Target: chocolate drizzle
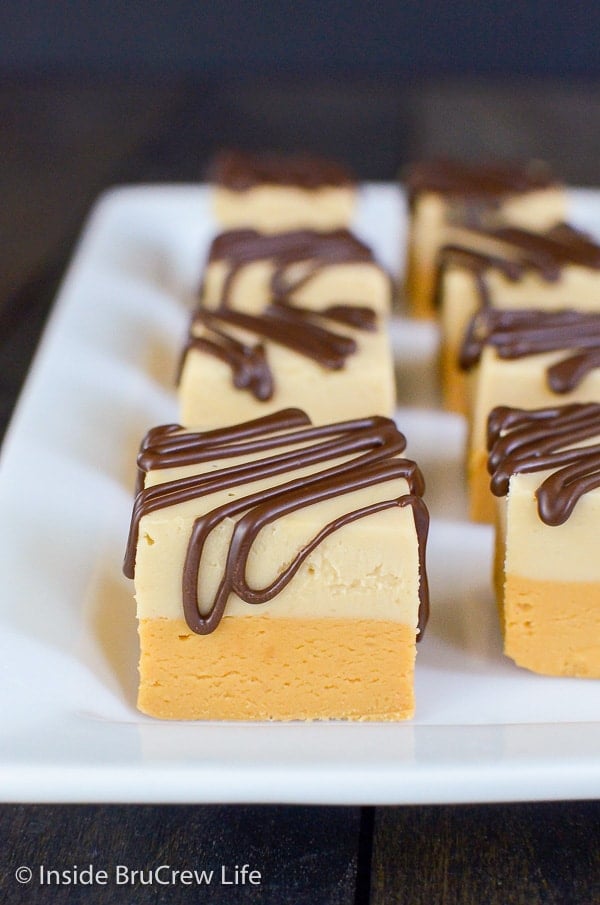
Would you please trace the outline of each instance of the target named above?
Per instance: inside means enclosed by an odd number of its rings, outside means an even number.
[[[238,339],[226,329],[232,328],[249,332],[269,341],[285,346],[295,352],[311,359],[326,370],[338,370],[343,367],[347,358],[358,350],[354,338],[336,332],[316,322],[323,319],[335,320],[365,330],[373,330],[375,317],[371,309],[350,306],[336,305],[320,312],[285,304],[271,304],[261,314],[253,315],[227,308],[220,308],[214,311],[201,308],[195,312],[179,370],[180,375],[187,354],[192,350],[205,352],[219,358],[231,367],[234,386],[240,389],[248,389],[259,402],[271,399],[274,392],[274,380],[262,342],[249,344]],[[198,328],[205,330],[205,335],[198,335]]]
[[[349,169],[337,162],[309,154],[287,155],[276,153],[250,153],[234,150],[224,150],[217,155],[208,170],[207,176],[209,180],[233,191],[244,191],[259,185],[289,185],[311,190],[327,187],[341,187],[354,185],[355,179]]]
[[[264,235],[250,229],[240,229],[223,233],[216,237],[210,249],[208,262],[225,261],[228,267],[222,290],[221,306],[230,306],[233,287],[238,275],[248,264],[263,260],[271,260],[274,266],[269,288],[273,300],[286,301],[324,269],[335,265],[353,263],[375,263],[372,251],[348,230],[342,229],[323,233],[312,230],[298,230],[272,235]],[[393,291],[390,277],[390,293]]]
[[[585,313],[571,310],[541,311],[536,309],[506,310],[488,308],[479,312],[471,319],[461,350],[459,362],[462,369],[468,370],[477,364],[486,345],[493,347],[501,359],[512,359],[554,351],[565,350],[566,356],[547,369],[547,384],[554,393],[563,394],[574,390],[590,371],[600,366],[600,313]]]
[[[398,456],[405,449],[405,439],[390,419],[375,417],[316,427],[295,425],[304,413],[288,410],[229,429],[189,434],[173,424],[157,428],[143,441],[140,459],[144,467],[156,467],[156,458],[165,455],[170,466],[190,463],[190,456],[212,461],[269,449],[273,453],[240,465],[165,482],[139,491],[135,499],[124,567],[125,575],[133,578],[140,520],[151,512],[226,489],[286,474],[313,465],[322,467],[309,475],[290,479],[262,491],[252,491],[196,518],[189,541],[182,583],[182,598],[186,622],[195,633],[210,634],[221,620],[229,595],[234,593],[248,603],[257,604],[272,600],[292,579],[308,555],[331,533],[351,522],[387,508],[410,506],[413,510],[419,545],[419,639],[423,633],[428,615],[428,590],[425,563],[428,515],[422,499],[424,481],[416,463]],[[320,529],[269,587],[251,588],[245,575],[247,560],[255,538],[263,526],[305,506],[399,478],[407,479],[409,494],[351,510]],[[211,602],[199,601],[198,576],[204,545],[211,532],[226,518],[237,518],[217,595]],[[348,457],[346,461],[329,464],[333,460]],[[286,452],[276,453],[277,447],[286,447]]]
[[[407,169],[406,179],[410,205],[422,192],[434,192],[449,197],[484,199],[488,205],[499,204],[506,196],[544,189],[556,183],[546,165],[536,161],[525,164],[502,162],[484,164],[461,162],[448,159],[437,159],[416,164]]]
[[[567,521],[581,496],[600,486],[600,403],[583,403],[532,410],[498,407],[491,412],[488,421],[488,469],[492,475],[491,490],[497,496],[507,495],[511,475],[551,470],[551,474],[545,478],[536,492],[539,517],[548,526],[559,526]],[[589,439],[597,438],[597,442],[589,446]]]
[[[584,233],[564,223],[555,226],[544,233],[538,234],[514,227],[502,227],[495,229],[472,228],[464,231],[464,239],[447,244],[441,248],[438,256],[437,297],[442,275],[447,268],[454,264],[468,269],[474,276],[478,290],[480,307],[490,306],[490,295],[485,273],[491,269],[499,271],[508,281],[517,282],[529,271],[534,271],[540,278],[549,283],[559,281],[564,266],[574,265],[593,270],[600,270],[600,246]],[[480,247],[484,239],[486,248]]]
[[[177,424],[161,425],[148,431],[141,444],[137,459],[138,475],[136,485],[136,494],[143,489],[145,475],[148,471],[195,465],[218,458],[221,452],[229,458],[247,454],[248,442],[252,440],[252,452],[261,452],[281,445],[280,432],[310,425],[310,418],[300,409],[289,408],[236,425],[203,432],[190,431]],[[286,443],[290,436],[286,434]]]

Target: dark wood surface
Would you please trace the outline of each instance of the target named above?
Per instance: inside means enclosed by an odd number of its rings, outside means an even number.
[[[600,86],[556,83],[500,84],[453,82],[400,85],[374,82],[280,83],[84,83],[72,80],[0,84],[0,184],[3,200],[0,212],[0,436],[5,429],[61,275],[83,221],[99,192],[117,183],[196,180],[213,149],[225,144],[310,148],[347,159],[363,178],[391,179],[404,162],[439,150],[472,158],[488,152],[507,157],[538,156],[549,160],[569,182],[600,186]],[[600,904],[600,804],[594,801],[525,804],[374,808],[208,806],[38,805],[0,805],[0,891],[2,900],[11,903],[251,902],[329,905],[397,903],[459,905],[522,903],[526,905]],[[180,869],[232,867],[246,862],[263,874],[260,886],[214,886],[200,890],[179,885],[43,887],[36,881],[20,886],[13,875],[19,866],[114,868],[115,863],[146,870],[164,863]]]

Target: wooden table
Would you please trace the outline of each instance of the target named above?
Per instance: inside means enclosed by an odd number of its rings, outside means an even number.
[[[3,204],[0,208],[0,434],[4,432],[60,278],[84,218],[100,191],[117,183],[197,180],[212,150],[226,144],[312,148],[347,159],[364,179],[393,179],[401,163],[438,151],[468,157],[492,152],[505,157],[540,156],[550,161],[568,182],[600,186],[600,160],[597,147],[600,122],[600,86],[558,84],[481,84],[464,81],[407,85],[333,82],[156,83],[102,84],[71,81],[0,85]],[[374,808],[279,806],[0,805],[0,888],[7,903],[46,903],[253,902],[328,905],[402,903],[412,905],[600,904],[600,807],[597,801]],[[34,881],[20,886],[13,876],[19,865],[63,869],[75,866],[112,870],[117,863],[144,870],[164,864],[183,869],[210,867],[232,877],[237,863],[261,872],[261,885],[219,884],[198,891],[182,884],[167,887],[114,885],[43,887]]]

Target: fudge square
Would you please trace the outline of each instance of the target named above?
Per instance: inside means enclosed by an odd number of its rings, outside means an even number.
[[[470,372],[468,475],[471,517],[476,521],[491,522],[494,516],[494,503],[489,487],[487,436],[487,421],[490,411],[501,405],[523,408],[580,402],[600,402],[600,313],[584,313],[570,310],[558,311],[488,309],[479,313],[473,320],[463,346],[462,363]]]
[[[442,376],[446,408],[462,412],[466,410],[464,375],[458,364],[461,343],[471,317],[480,309],[489,307],[511,309],[535,308],[553,310],[567,307],[583,311],[600,311],[600,245],[589,236],[566,224],[560,224],[542,233],[535,233],[515,227],[501,227],[494,229],[465,229],[454,234],[452,242],[441,249],[439,254],[436,298],[439,310],[442,339]]]
[[[384,324],[372,309],[341,305],[333,305],[318,312],[286,304],[273,304],[256,316],[228,308],[211,311],[199,308],[192,321],[188,340],[183,353],[178,390],[180,419],[183,424],[216,427],[256,417],[291,406],[298,406],[307,412],[313,423],[325,423],[340,419],[367,416],[374,412],[387,416],[393,413],[395,401],[395,377],[390,340]]]
[[[251,227],[266,233],[308,228],[326,231],[349,226],[355,210],[357,192],[355,177],[347,168],[338,162],[307,154],[287,155],[276,153],[248,153],[235,150],[225,150],[216,156],[209,168],[208,178],[213,187],[213,211],[218,222],[225,228]]]
[[[155,428],[146,436],[137,459],[141,478],[135,499],[124,572],[135,581],[141,652],[138,707],[151,716],[174,719],[290,720],[295,719],[403,720],[413,716],[415,643],[424,630],[429,608],[425,556],[429,514],[422,499],[423,478],[415,463],[402,457],[405,439],[390,419],[373,417],[315,428],[301,410],[293,409],[211,432],[195,432],[173,425]]]
[[[434,296],[438,253],[441,247],[452,240],[452,229],[458,226],[512,224],[536,231],[544,230],[566,218],[566,194],[545,165],[535,162],[526,164],[504,163],[464,163],[443,158],[415,164],[405,173],[409,207],[409,225],[405,290],[411,309],[416,316],[433,317],[435,313]]]
[[[600,559],[597,544],[600,515],[600,404],[584,403],[527,410],[500,406],[491,413],[489,422],[490,462],[493,490],[498,502],[495,581],[506,654],[522,667],[545,675],[600,678]]]
[[[215,238],[210,248],[200,295],[201,305],[206,308],[229,307],[257,314],[272,300],[287,301],[314,309],[321,309],[331,304],[332,300],[352,305],[367,306],[382,314],[388,314],[391,308],[393,285],[391,277],[375,260],[372,250],[348,230],[342,229],[326,232],[311,230],[297,230],[274,234],[263,234],[249,228],[223,232]]]

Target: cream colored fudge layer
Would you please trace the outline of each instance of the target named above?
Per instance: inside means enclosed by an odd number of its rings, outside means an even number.
[[[307,228],[326,231],[350,226],[354,214],[356,203],[356,189],[350,186],[328,187],[309,189],[283,185],[259,185],[240,192],[216,185],[212,194],[214,215],[220,225],[228,229],[239,228],[253,228],[265,233],[275,233],[289,230]]]
[[[478,522],[494,522],[494,500],[489,487],[490,479],[487,469],[487,421],[489,413],[497,406],[506,406],[531,409],[541,407],[579,402],[600,401],[600,369],[595,369],[585,376],[574,391],[557,395],[548,387],[546,374],[548,367],[569,355],[569,350],[556,351],[531,355],[512,360],[501,359],[492,347],[488,346],[483,349],[479,365],[473,368],[469,374],[470,420],[468,451],[468,479],[471,517]]]
[[[207,636],[194,635],[182,619],[145,619],[140,622],[141,661],[138,706],[144,712],[163,719],[290,720],[340,719],[357,720],[405,720],[414,715],[413,673],[415,656],[414,631],[403,623],[339,618],[297,620],[259,615],[245,618],[225,617],[217,631]]]
[[[496,586],[506,654],[520,666],[542,674],[600,678],[600,560],[596,548],[596,527],[600,518],[600,491],[596,490],[582,495],[565,524],[554,526],[546,525],[538,515],[535,492],[550,471],[511,475],[508,496],[498,499]]]
[[[420,317],[435,317],[434,297],[437,277],[437,262],[440,249],[453,240],[456,230],[451,221],[454,202],[439,193],[426,192],[416,197],[409,225],[409,239],[407,259],[406,293],[413,315]],[[544,230],[564,220],[566,213],[566,195],[560,187],[553,187],[506,197],[498,207],[492,211],[493,222],[513,225],[534,231]]]
[[[323,268],[313,275],[307,283],[291,293],[290,302],[315,310],[321,310],[335,303],[366,306],[383,315],[389,314],[391,306],[391,285],[389,276],[375,263],[353,263],[333,264]],[[259,313],[271,300],[270,284],[275,265],[270,261],[257,261],[245,265],[237,271],[228,299],[228,306],[251,313]],[[222,304],[224,281],[230,269],[229,261],[219,261],[210,262],[205,271],[201,299],[203,306],[213,309]],[[303,270],[301,265],[295,269],[299,276]]]
[[[178,389],[181,423],[185,425],[201,424],[205,427],[217,427],[264,415],[289,406],[299,407],[306,411],[315,425],[377,413],[391,416],[395,405],[395,379],[390,341],[386,332],[380,327],[377,331],[358,330],[326,320],[329,329],[355,340],[358,351],[349,355],[340,370],[330,370],[312,359],[275,342],[264,341],[266,355],[274,383],[273,396],[267,400],[259,400],[248,390],[236,388],[233,383],[231,366],[211,354],[191,348],[185,356]],[[254,334],[227,327],[227,332],[249,345],[254,345],[261,339]],[[197,328],[195,335],[202,335],[202,328]]]
[[[541,310],[556,310],[568,308],[584,311],[600,311],[600,271],[568,264],[561,269],[561,278],[553,282],[542,279],[536,272],[528,271],[517,281],[510,280],[499,271],[491,268],[486,271],[485,279],[491,307],[503,309],[518,309],[537,308]],[[469,269],[450,263],[442,276],[440,290],[440,316],[442,359],[442,376],[445,406],[451,410],[467,413],[467,391],[465,374],[458,365],[460,350],[469,321],[480,308],[480,299],[475,276]]]
[[[415,632],[418,618],[419,563],[413,512],[410,507],[395,507],[362,518],[337,530],[319,544],[303,563],[291,582],[272,601],[259,605],[249,604],[231,593],[225,615],[238,616],[263,615],[275,618],[351,618],[403,622]],[[136,558],[135,581],[138,619],[183,619],[181,585],[188,542],[194,521],[199,516],[252,492],[261,492],[274,485],[271,477],[241,487],[231,486],[223,491],[158,510],[141,518]],[[381,500],[391,499],[407,494],[407,481],[396,479],[305,507],[274,522],[262,529],[253,545],[246,574],[252,587],[265,587],[273,581],[320,528],[344,513]],[[228,517],[210,534],[200,566],[200,581],[204,603],[212,601],[221,579],[235,521]],[[286,480],[314,474],[313,467],[286,474]],[[177,477],[188,473],[169,470]]]

